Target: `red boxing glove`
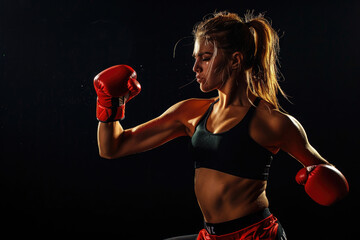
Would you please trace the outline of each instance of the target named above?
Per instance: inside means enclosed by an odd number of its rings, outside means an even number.
[[[94,86],[98,97],[97,102],[96,115],[98,120],[102,122],[112,122],[118,120],[122,120],[125,115],[125,103],[135,96],[141,91],[141,87],[138,81],[136,80],[137,76],[135,70],[129,66],[125,65],[116,65],[105,70],[98,74],[94,79]]]
[[[305,186],[305,190],[308,195],[316,202],[321,205],[329,206],[343,198],[348,194],[349,190],[349,186],[347,181],[343,174],[337,169],[333,166],[328,164],[320,164],[306,167],[302,169],[297,173],[296,178],[297,183]]]

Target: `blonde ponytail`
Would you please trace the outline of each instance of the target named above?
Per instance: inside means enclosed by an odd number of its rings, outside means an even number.
[[[250,74],[252,75],[248,80],[248,87],[251,92],[272,104],[277,109],[281,109],[277,97],[279,91],[286,99],[286,95],[280,87],[278,80],[280,74],[277,66],[278,62],[279,46],[279,39],[278,35],[267,20],[261,15],[255,17],[250,14],[245,16],[245,23],[250,29],[254,37],[255,45],[253,64]]]

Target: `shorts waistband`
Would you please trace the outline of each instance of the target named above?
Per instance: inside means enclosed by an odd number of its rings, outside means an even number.
[[[204,227],[208,232],[209,234],[216,235],[222,235],[234,232],[242,229],[261,221],[262,220],[270,216],[271,216],[271,214],[268,208],[267,208],[255,213],[236,219],[220,223],[208,223],[204,222]]]

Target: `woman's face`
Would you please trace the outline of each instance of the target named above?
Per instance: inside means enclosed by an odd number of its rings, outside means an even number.
[[[195,58],[195,62],[192,70],[196,73],[196,77],[197,81],[200,85],[201,91],[205,92],[209,92],[213,90],[221,88],[225,79],[223,79],[223,76],[219,70],[220,65],[223,61],[221,56],[212,42],[206,41],[202,39],[196,39],[194,47],[193,57]]]

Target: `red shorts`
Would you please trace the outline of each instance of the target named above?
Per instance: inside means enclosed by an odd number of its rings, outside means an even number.
[[[211,235],[206,229],[202,229],[198,235],[197,240],[261,240],[274,240],[277,235],[279,225],[276,218],[272,214],[270,216],[256,223],[235,232],[230,233],[222,235]]]

